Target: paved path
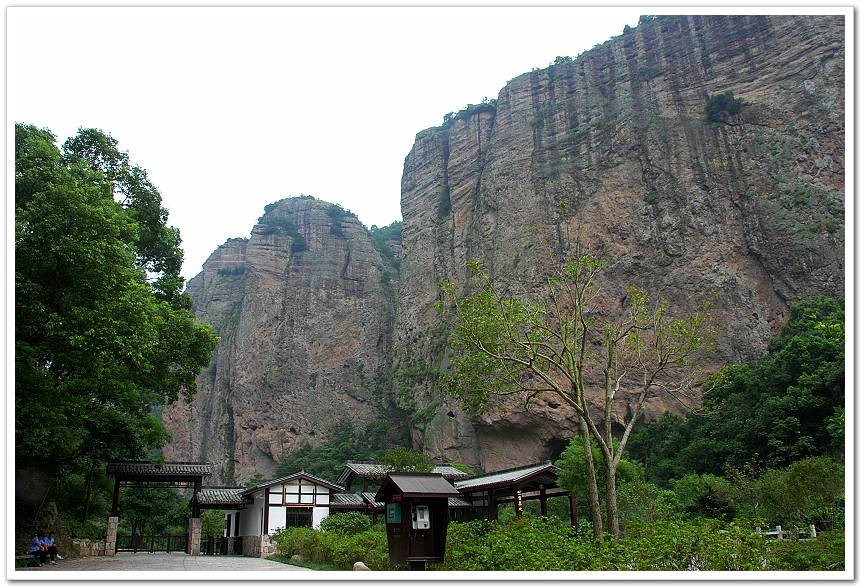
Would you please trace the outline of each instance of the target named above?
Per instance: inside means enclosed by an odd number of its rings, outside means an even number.
[[[114,556],[98,556],[76,559],[59,560],[56,565],[46,564],[39,568],[17,568],[36,572],[53,571],[285,571],[308,570],[304,568],[259,558],[236,556],[190,556],[183,553],[141,553],[121,552]]]

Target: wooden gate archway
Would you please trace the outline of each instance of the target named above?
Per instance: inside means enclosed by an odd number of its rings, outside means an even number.
[[[106,555],[115,555],[117,550],[117,534],[119,518],[119,494],[121,486],[132,487],[145,487],[156,486],[180,488],[194,488],[190,504],[192,511],[188,526],[186,552],[191,555],[200,555],[201,528],[200,509],[196,496],[202,488],[203,478],[211,475],[211,464],[199,462],[167,462],[161,463],[146,461],[122,461],[107,464],[107,474],[115,479],[111,515],[108,520],[105,548]]]

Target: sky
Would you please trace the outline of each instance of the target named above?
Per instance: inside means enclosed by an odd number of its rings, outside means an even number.
[[[264,205],[289,195],[310,194],[352,210],[364,224],[383,226],[400,219],[400,185],[403,163],[419,130],[440,124],[444,114],[497,95],[507,81],[536,67],[546,67],[557,55],[575,55],[622,32],[625,23],[635,27],[643,8],[385,7],[7,7],[7,123],[24,122],[51,129],[60,144],[80,127],[96,127],[110,133],[159,188],[172,225],[180,228],[185,254],[183,277],[196,275],[205,260],[226,238],[248,236]]]

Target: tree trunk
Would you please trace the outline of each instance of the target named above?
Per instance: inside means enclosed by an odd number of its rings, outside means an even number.
[[[616,538],[620,538],[620,529],[618,515],[616,485],[616,468],[613,464],[610,457],[604,453],[605,493],[604,497],[607,514],[607,521],[608,531]]]
[[[92,486],[94,478],[95,469],[95,465],[94,461],[91,465],[87,480],[85,498],[83,516],[83,522],[86,522],[88,518],[91,500],[92,492]]]
[[[603,534],[603,528],[596,474],[593,458],[591,451],[590,433],[587,426],[584,421],[580,417],[579,426],[579,433],[583,443],[586,474],[586,482],[594,536],[599,539]]]

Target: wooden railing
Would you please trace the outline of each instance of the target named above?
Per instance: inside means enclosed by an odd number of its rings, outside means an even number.
[[[201,554],[206,555],[242,555],[242,537],[205,536],[201,539]]]
[[[180,535],[155,535],[151,536],[131,535],[118,535],[116,551],[145,552],[185,552],[187,547],[187,535],[184,534]]]

